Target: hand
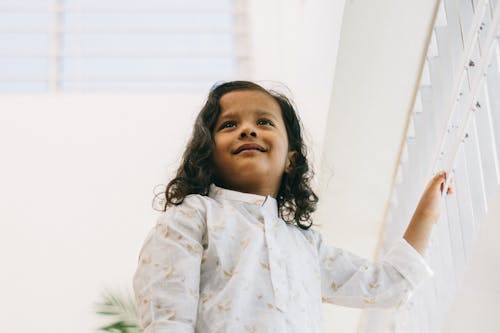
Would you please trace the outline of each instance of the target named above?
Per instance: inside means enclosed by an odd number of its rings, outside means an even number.
[[[444,189],[446,178],[446,173],[443,169],[435,175],[429,182],[426,187],[423,193],[415,212],[415,215],[419,216],[420,218],[429,219],[435,223],[438,221],[440,213],[441,195]],[[452,184],[453,182],[453,177],[451,177],[448,185],[447,194],[449,195],[454,193]]]

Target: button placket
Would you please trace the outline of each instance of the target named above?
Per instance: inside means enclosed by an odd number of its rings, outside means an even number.
[[[284,311],[286,310],[288,295],[288,283],[286,271],[286,265],[284,265],[282,256],[280,253],[277,241],[277,224],[274,218],[271,218],[264,214],[265,237],[268,245],[268,251],[269,265],[276,306],[279,310]]]

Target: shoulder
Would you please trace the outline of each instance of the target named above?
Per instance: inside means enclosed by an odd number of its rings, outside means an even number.
[[[157,228],[172,230],[176,230],[181,233],[185,234],[190,233],[203,233],[206,229],[206,215],[208,204],[204,196],[196,194],[192,194],[185,197],[181,204],[168,206],[160,215],[157,220]]]
[[[200,215],[205,215],[206,209],[210,206],[210,202],[212,199],[207,196],[206,196],[199,194],[188,194],[184,199],[182,203],[183,204],[178,205],[186,208],[193,209],[200,213],[202,214]]]
[[[172,205],[167,208],[162,215],[167,218],[176,218],[183,217],[193,219],[198,219],[205,220],[206,218],[207,212],[213,204],[213,199],[207,196],[202,195],[198,194],[188,194],[180,204],[176,205]]]

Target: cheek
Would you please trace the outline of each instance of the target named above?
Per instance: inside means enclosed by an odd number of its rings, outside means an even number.
[[[280,144],[280,148],[285,155],[288,153],[289,146],[288,139],[286,133],[283,133],[280,138],[279,143]]]
[[[275,157],[281,164],[281,162],[285,163],[288,153],[288,142],[286,139],[280,138],[279,140],[275,141],[274,147],[275,153]]]
[[[221,145],[221,139],[220,135],[216,135],[212,137],[214,144],[214,150],[218,150]]]
[[[214,140],[214,157],[217,159],[219,159],[224,156],[224,152],[225,153],[229,150],[227,141],[223,138],[219,137]]]

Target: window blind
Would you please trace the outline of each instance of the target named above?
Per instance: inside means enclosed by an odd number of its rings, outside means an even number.
[[[206,90],[218,80],[226,80],[248,75],[249,63],[247,13],[244,0],[216,0],[208,2],[199,0],[146,0],[142,1],[122,0],[99,1],[95,0],[28,0],[24,1],[0,0],[0,93],[23,92],[100,91],[139,91]]]
[[[455,194],[445,197],[440,219],[434,228],[426,255],[427,259],[435,273],[434,278],[420,286],[408,303],[393,310],[367,310],[363,313],[360,332],[439,332],[460,282],[478,230],[483,222],[500,179],[500,6],[497,0],[441,0],[438,4],[417,91],[401,151],[399,163],[389,204],[386,212],[383,241],[379,256],[389,250],[389,246],[403,235],[425,186],[431,177],[438,171],[444,169],[449,174],[453,173]]]

